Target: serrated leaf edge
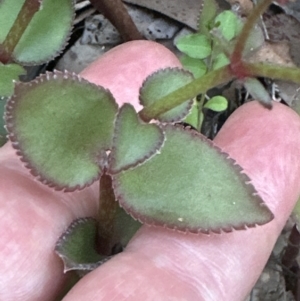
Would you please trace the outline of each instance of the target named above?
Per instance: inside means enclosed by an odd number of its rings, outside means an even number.
[[[237,230],[246,230],[249,228],[254,228],[261,225],[266,224],[264,223],[241,224],[240,226],[231,226],[220,228],[205,229],[199,228],[181,228],[175,225],[169,225],[165,223],[161,223],[151,219],[151,218],[144,217],[125,205],[126,203],[123,195],[118,189],[119,184],[118,184],[116,179],[112,175],[112,184],[115,194],[120,206],[130,215],[136,220],[148,226],[155,227],[161,227],[186,234],[189,233],[196,234],[200,234],[200,233],[209,235],[209,234],[213,233],[217,234],[234,232],[232,231]],[[215,149],[221,155],[230,162],[232,166],[241,177],[243,182],[245,183],[245,187],[249,189],[249,194],[253,196],[253,201],[257,203],[259,207],[265,207],[269,211],[270,215],[269,219],[266,223],[271,221],[274,217],[274,215],[263,200],[259,195],[254,186],[251,180],[240,165],[227,153],[217,146],[214,142],[195,130],[188,128],[175,124],[177,125],[164,125],[163,128],[174,127],[181,131],[187,131],[194,140],[196,136],[199,140],[199,138],[207,143]]]
[[[177,67],[167,67],[169,68],[164,68],[156,71],[150,75],[143,81],[142,85],[139,90],[139,104],[145,107],[143,103],[143,97],[142,92],[148,80],[160,73],[164,73],[175,70],[186,74],[191,76],[191,79],[194,79],[193,73],[183,68]],[[154,119],[164,123],[170,123],[181,122],[188,115],[192,108],[193,104],[193,99],[189,99],[191,100],[186,100],[186,102],[189,101],[186,110],[181,113],[177,118],[170,118],[170,119],[159,116]]]
[[[116,140],[119,133],[116,129],[120,127],[119,121],[120,122],[119,118],[118,118],[121,113],[122,109],[125,106],[122,106],[117,115],[115,121],[115,129],[113,137],[112,149],[108,160],[108,171],[107,169],[108,174],[113,175],[118,173],[122,171],[128,170],[134,168],[143,164],[149,160],[156,155],[159,154],[164,144],[165,138],[165,134],[160,125],[158,124],[148,124],[149,125],[155,125],[159,130],[161,135],[160,139],[154,148],[147,154],[142,158],[138,160],[134,163],[126,165],[122,168],[116,169],[110,168],[114,161],[115,163],[115,158],[113,155],[114,151],[115,153],[116,145]],[[136,115],[138,122],[142,125],[147,125],[147,124],[143,122],[138,115]],[[130,105],[134,110],[134,108],[131,104],[127,104]]]
[[[74,21],[76,17],[76,12],[75,8],[76,0],[72,0],[72,13],[70,25],[69,30],[66,36],[65,37],[63,42],[59,49],[53,54],[46,59],[42,60],[33,61],[29,62],[24,62],[20,60],[18,60],[15,56],[13,52],[12,57],[14,61],[15,62],[23,66],[33,66],[40,65],[53,60],[57,57],[62,54],[64,50],[68,45],[69,41],[71,37],[74,26]],[[40,10],[42,7],[42,1],[44,0],[40,0],[41,4]]]
[[[86,217],[82,218],[79,218],[75,220],[70,224],[66,230],[59,238],[56,243],[54,251],[62,260],[64,264],[64,273],[74,270],[77,271],[84,271],[88,272],[93,270],[101,265],[106,262],[114,256],[106,256],[108,257],[103,256],[103,259],[99,260],[98,262],[92,263],[85,263],[87,264],[82,263],[80,264],[75,262],[71,260],[65,255],[61,253],[60,248],[68,238],[69,235],[72,230],[80,224],[90,221],[95,221],[93,222],[98,223],[96,219],[92,217]]]
[[[110,94],[113,99],[115,98],[113,96],[109,90],[95,84],[91,83],[80,76],[73,72],[63,71],[54,70],[53,72],[47,72],[41,75],[30,82],[24,83],[20,82],[16,82],[15,87],[14,94],[8,98],[5,108],[4,118],[5,122],[5,127],[8,133],[7,137],[10,139],[12,146],[16,151],[16,153],[20,158],[24,165],[37,180],[51,188],[58,191],[71,192],[77,190],[81,190],[89,186],[99,179],[103,171],[103,170],[98,173],[98,175],[83,185],[77,185],[70,187],[57,185],[43,177],[33,165],[24,153],[20,144],[18,140],[17,134],[14,133],[14,123],[12,114],[15,108],[17,96],[17,94],[22,94],[22,90],[27,90],[27,87],[37,86],[41,83],[48,81],[57,79],[59,77],[63,77],[63,79],[70,79],[74,81],[81,82],[85,83],[90,86],[93,86]],[[115,99],[114,101],[115,105],[117,106]],[[103,158],[106,160],[108,158]],[[98,160],[101,158],[97,158]]]

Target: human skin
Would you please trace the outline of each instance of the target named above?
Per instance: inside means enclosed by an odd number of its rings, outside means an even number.
[[[242,301],[254,285],[266,262],[277,238],[300,194],[300,163],[298,159],[300,148],[300,120],[297,114],[283,105],[274,103],[273,110],[265,109],[255,101],[240,108],[231,116],[215,139],[215,143],[234,158],[245,170],[252,180],[253,184],[275,215],[274,220],[266,225],[246,230],[229,233],[205,235],[184,234],[157,227],[143,226],[129,244],[125,251],[80,280],[63,301],[92,300],[129,300],[133,301],[148,300],[183,300],[187,301],[206,300]],[[0,259],[0,300],[17,301],[53,300],[65,281],[62,263],[53,251],[57,239],[74,218],[93,216],[97,206],[98,183],[80,192],[68,193],[57,192],[36,181],[23,166],[8,142],[0,151]],[[115,49],[82,72],[82,76],[91,81],[110,89],[119,103],[130,102],[137,105],[139,87],[147,75],[160,68],[180,65],[176,57],[163,47],[153,42],[140,41],[126,44]]]

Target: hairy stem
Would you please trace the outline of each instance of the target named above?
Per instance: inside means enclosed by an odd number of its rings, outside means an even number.
[[[0,48],[0,61],[5,64],[12,60],[12,54],[14,50],[22,36],[32,19],[34,15],[39,9],[41,4],[41,0],[26,0],[23,5],[14,23],[4,41]]]
[[[98,214],[98,243],[97,245],[98,249],[97,251],[103,255],[111,255],[112,247],[113,247],[111,242],[113,238],[115,220],[118,203],[115,201],[115,197],[114,192],[112,186],[112,181],[111,176],[105,174],[100,177],[100,192]]]
[[[236,64],[239,65],[242,59],[242,54],[246,44],[246,42],[257,20],[260,16],[268,7],[272,2],[272,0],[261,0],[257,6],[252,10],[245,23],[240,34],[239,35],[236,42],[234,50],[231,57],[231,64],[234,65]]]
[[[124,41],[137,40],[144,39],[140,33],[137,29],[128,12],[126,8],[121,0],[90,0],[91,4],[99,11],[104,14],[107,19],[114,25],[119,32],[122,37]]]
[[[138,113],[141,119],[147,122],[181,104],[187,100],[193,98],[199,94],[204,93],[208,90],[216,86],[227,82],[233,79],[233,76],[230,68],[228,65],[216,70],[208,73],[202,77],[194,80],[190,83],[161,98],[161,99],[149,106],[143,109]]]
[[[291,67],[287,67],[275,65],[260,63],[248,63],[244,62],[243,64],[245,68],[249,73],[253,77],[265,77],[273,79],[278,79],[287,81],[291,81],[300,84],[300,69],[298,68]]]

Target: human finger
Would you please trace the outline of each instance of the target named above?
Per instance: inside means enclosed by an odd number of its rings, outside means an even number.
[[[73,220],[79,217],[94,216],[97,211],[98,191],[98,184],[78,192],[68,193],[58,192],[36,181],[24,167],[8,142],[0,151],[0,258],[3,258],[0,262],[0,299],[18,301],[52,300],[61,288],[65,279],[61,260],[54,252],[55,243],[62,233]],[[152,42],[140,41],[121,45],[104,56],[83,72],[81,76],[95,83],[110,89],[117,97],[123,101],[137,100],[138,90],[146,76],[160,68],[179,65],[178,59],[161,45]]]
[[[70,292],[63,301],[93,300],[97,301],[112,300],[129,300],[133,301],[146,300],[162,300],[211,301],[215,300],[234,301],[243,301],[255,283],[268,259],[277,238],[291,212],[300,192],[299,180],[300,176],[300,163],[299,159],[300,143],[300,120],[298,115],[289,108],[275,102],[272,110],[266,109],[257,102],[252,102],[238,109],[227,121],[215,140],[216,144],[231,155],[245,170],[252,180],[252,183],[275,215],[274,220],[264,226],[228,233],[206,235],[202,234],[197,235],[180,233],[161,228],[157,228],[144,226],[132,240],[124,252],[114,258],[82,279]]]

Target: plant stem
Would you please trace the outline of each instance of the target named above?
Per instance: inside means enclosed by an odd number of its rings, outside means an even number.
[[[198,132],[201,132],[201,128],[202,126],[203,120],[201,120],[201,114],[203,117],[203,112],[202,112],[205,101],[206,91],[205,92],[201,94],[201,97],[197,107],[198,109],[198,119],[197,128]],[[208,59],[207,66],[208,66],[207,69],[209,72],[213,69],[212,68],[216,46],[214,39],[211,39],[211,50],[212,48],[211,54]]]
[[[247,19],[243,27],[241,32],[238,37],[232,54],[230,60],[230,66],[233,73],[238,79],[244,79],[245,77],[252,76],[244,63],[242,59],[243,52],[248,38],[251,32],[254,27],[257,20],[260,16],[268,7],[272,2],[272,0],[261,0],[257,6],[252,10]]]
[[[14,50],[22,36],[32,19],[34,15],[39,9],[41,5],[41,0],[26,0],[23,5],[14,23],[0,48],[0,61],[5,64],[12,60],[12,54]]]
[[[104,15],[116,28],[118,30],[124,41],[137,40],[144,39],[136,27],[129,14],[126,8],[121,0],[90,0],[91,4],[99,11],[104,14]]]
[[[287,81],[291,81],[300,84],[300,70],[299,68],[287,67],[275,65],[260,63],[247,63],[245,62],[243,63],[246,69],[252,77],[265,77],[273,79],[278,79]]]
[[[105,174],[100,177],[100,192],[98,214],[98,242],[97,246],[98,248],[98,252],[103,255],[111,255],[112,247],[112,240],[113,238],[115,218],[118,204],[115,199],[114,192],[112,186],[112,181],[111,176]]]
[[[208,73],[200,78],[194,80],[190,83],[186,85],[163,97],[156,102],[140,111],[139,115],[141,119],[147,122],[166,112],[188,100],[193,98],[199,94],[204,93],[211,88],[216,86],[227,82],[233,79],[233,75],[229,66],[228,65]]]
[[[252,10],[245,23],[240,34],[239,35],[236,42],[234,50],[231,57],[231,62],[234,66],[235,63],[239,64],[242,60],[242,54],[246,44],[246,42],[257,20],[260,16],[268,7],[272,2],[272,0],[261,0],[257,6]]]

